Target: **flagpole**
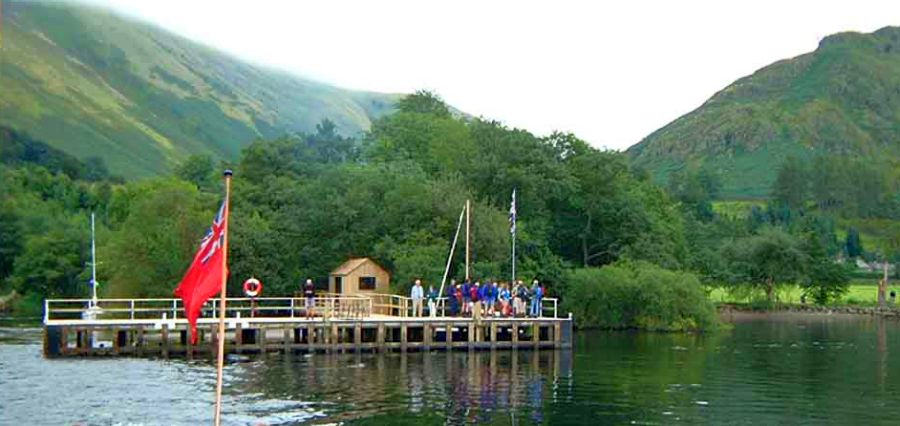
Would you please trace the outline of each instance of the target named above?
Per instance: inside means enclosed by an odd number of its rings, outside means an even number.
[[[511,217],[512,250],[511,261],[511,283],[516,283],[516,271],[515,267],[516,263],[516,241],[517,221],[516,192],[515,187],[512,194]]]
[[[226,191],[225,204],[225,213],[224,222],[222,254],[223,265],[222,270],[219,312],[218,341],[217,362],[217,377],[214,425],[219,426],[221,423],[221,407],[223,384],[224,354],[225,348],[225,323],[226,301],[227,266],[228,244],[228,216],[230,213],[230,189],[231,179],[233,172],[225,169],[224,174]]]

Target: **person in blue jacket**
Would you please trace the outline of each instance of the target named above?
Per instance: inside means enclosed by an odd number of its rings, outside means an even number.
[[[451,279],[450,285],[447,287],[445,296],[447,297],[447,300],[449,311],[450,316],[457,316],[459,312],[458,302],[455,296],[456,288],[456,281]]]
[[[538,317],[542,315],[541,303],[543,295],[542,293],[543,289],[540,285],[538,280],[534,279],[531,291],[531,304],[530,315],[533,317]]]
[[[490,294],[491,280],[485,280],[484,285],[479,287],[479,299],[482,303],[482,315],[488,315],[488,312],[490,300]]]

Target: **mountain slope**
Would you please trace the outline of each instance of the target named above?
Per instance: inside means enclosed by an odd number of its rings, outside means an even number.
[[[147,24],[137,22],[100,9],[73,3],[26,2],[3,0],[0,57],[0,124],[17,129],[80,158],[95,156],[105,159],[113,173],[133,177],[163,173],[189,153],[210,153],[219,158],[235,158],[241,148],[257,137],[272,137],[288,131],[310,131],[325,117],[335,122],[342,133],[348,136],[369,128],[372,120],[390,111],[397,96],[345,90],[255,66]]]
[[[895,158],[900,152],[900,27],[887,27],[870,34],[842,33],[824,38],[815,51],[791,59],[779,61],[737,81],[716,94],[701,106],[653,133],[628,150],[636,165],[652,172],[656,180],[665,181],[669,173],[690,164],[714,168],[723,176],[723,194],[732,197],[766,197],[778,167],[787,156],[810,158],[823,153],[841,154],[866,158]]]

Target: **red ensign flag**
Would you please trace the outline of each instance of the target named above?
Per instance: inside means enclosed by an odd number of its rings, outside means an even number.
[[[190,267],[175,291],[175,295],[182,299],[186,315],[191,327],[191,344],[196,344],[198,339],[196,324],[202,307],[207,300],[220,292],[222,288],[223,269],[227,270],[226,259],[223,248],[227,232],[228,204],[227,200],[222,203],[211,227],[203,239]]]

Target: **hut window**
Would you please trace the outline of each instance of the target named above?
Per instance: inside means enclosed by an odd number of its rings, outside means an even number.
[[[369,276],[365,276],[363,277],[359,277],[359,290],[376,290],[376,278]]]

